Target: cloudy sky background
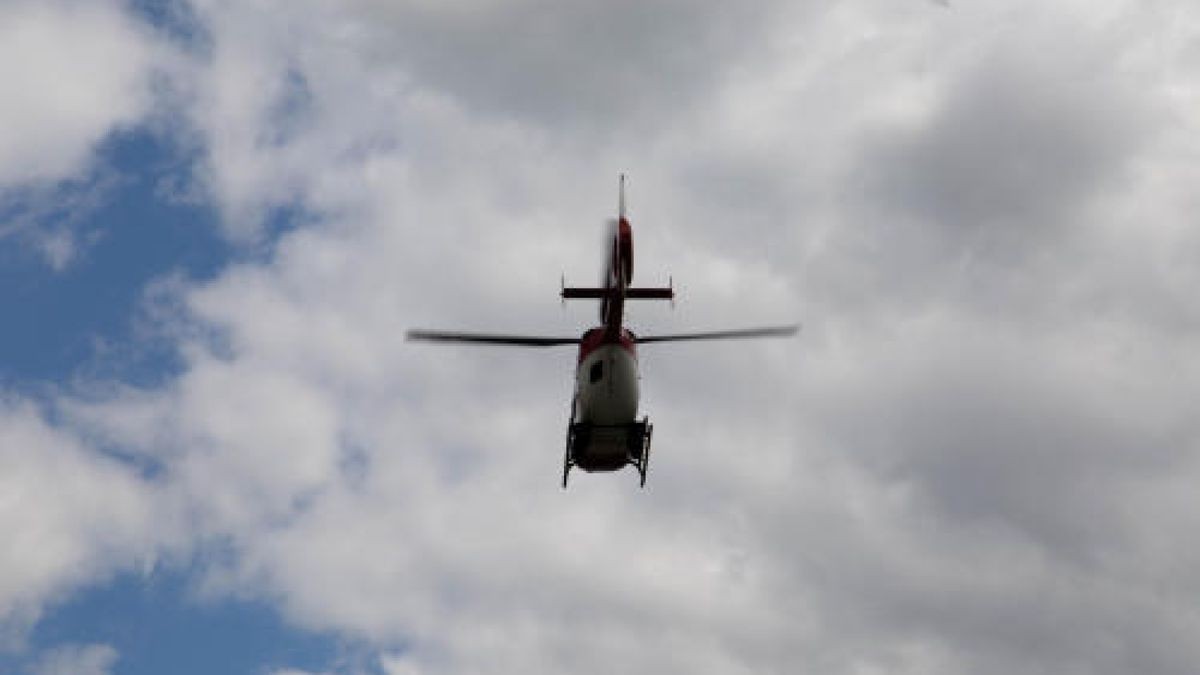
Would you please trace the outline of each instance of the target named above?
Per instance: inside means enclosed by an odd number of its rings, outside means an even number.
[[[241,672],[268,675],[390,675],[452,672],[1185,673],[1200,660],[1200,512],[1197,422],[1200,232],[1193,225],[1200,168],[1200,12],[1185,2],[576,2],[10,0],[0,5],[0,334],[0,667],[31,675]],[[613,213],[617,173],[628,172],[640,284],[676,280],[679,305],[633,307],[634,329],[676,331],[803,320],[797,341],[643,348],[643,406],[656,424],[654,457],[644,492],[632,474],[575,475],[567,493],[558,484],[573,353],[405,345],[409,326],[575,335],[595,317],[593,305],[559,307],[558,276],[586,284],[598,275],[601,222]]]

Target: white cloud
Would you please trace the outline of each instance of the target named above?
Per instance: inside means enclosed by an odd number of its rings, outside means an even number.
[[[67,645],[57,647],[43,654],[39,662],[32,671],[32,675],[110,675],[119,657],[118,652],[107,644],[90,644],[88,645]]]
[[[314,222],[282,236],[265,260],[234,265],[213,282],[179,289],[183,375],[160,390],[116,389],[62,406],[77,430],[164,465],[161,499],[185,504],[189,537],[225,537],[233,553],[209,569],[209,587],[271,599],[290,621],[377,644],[385,671],[860,672],[1186,672],[1195,661],[1194,560],[1196,438],[1186,403],[1197,379],[1191,287],[1189,75],[1183,40],[1158,42],[1163,16],[1129,5],[835,3],[776,13],[742,37],[754,44],[675,71],[688,97],[646,86],[633,117],[576,115],[561,103],[571,75],[521,49],[478,74],[443,75],[478,61],[475,51],[430,46],[437,35],[476,35],[478,17],[438,16],[427,40],[379,48],[379,38],[413,31],[380,5],[200,3],[213,39],[213,60],[195,62],[192,122],[208,141],[207,182],[234,236],[252,238],[271,207],[299,205]],[[557,309],[556,271],[587,280],[617,169],[632,171],[639,281],[672,274],[685,294],[675,315],[660,307],[632,310],[637,325],[655,329],[775,320],[803,311],[807,331],[800,342],[643,349],[645,406],[657,423],[649,490],[638,491],[631,476],[576,476],[565,494],[556,485],[573,355],[416,347],[400,340],[411,324],[571,333],[593,317],[594,308]],[[1003,246],[962,219],[1003,222],[1004,204],[938,193],[949,182],[1014,199],[1040,219],[998,233]],[[548,102],[514,101],[475,81],[515,70],[549,87]],[[144,490],[25,411],[12,424],[52,438],[134,493]],[[592,50],[586,22],[567,7],[546,19]],[[618,72],[636,71],[656,50],[612,54]],[[1020,56],[1032,46],[1054,45],[1054,68]],[[639,116],[661,104],[672,122],[649,126]],[[661,31],[665,51],[696,33]],[[1134,92],[1136,105],[1095,105]],[[578,132],[611,118],[611,133]],[[1072,174],[1073,161],[1104,164]]]
[[[6,534],[6,545],[0,553],[0,615],[11,640],[21,638],[21,630],[37,619],[45,602],[84,582],[93,581],[140,560],[152,559],[160,530],[168,515],[158,510],[168,503],[140,478],[134,469],[84,446],[72,434],[52,428],[31,405],[7,400],[0,403],[0,467],[0,527]]]
[[[0,96],[6,102],[0,109],[0,243],[16,241],[39,253],[50,267],[59,272],[72,262],[94,232],[80,229],[113,181],[105,168],[97,166],[94,158],[100,145],[115,133],[142,123],[160,101],[153,89],[154,75],[169,68],[173,56],[148,28],[131,18],[119,2],[41,1],[18,0],[0,5]]]
[[[6,103],[0,111],[0,187],[34,181],[57,181],[78,174],[86,165],[95,146],[114,129],[137,122],[145,113],[151,101],[149,74],[153,68],[154,51],[144,30],[131,21],[116,2],[16,2],[7,2],[0,10],[0,78]]]

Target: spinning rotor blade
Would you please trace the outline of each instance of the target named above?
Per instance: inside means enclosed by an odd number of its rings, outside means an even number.
[[[579,344],[579,338],[571,337],[543,337],[451,332],[427,330],[409,330],[406,334],[406,340],[445,343],[459,343],[535,347],[541,347]]]
[[[650,336],[638,336],[635,340],[637,344],[676,341],[703,340],[740,339],[771,337],[787,337],[795,335],[799,329],[798,325],[766,327],[708,332]]]

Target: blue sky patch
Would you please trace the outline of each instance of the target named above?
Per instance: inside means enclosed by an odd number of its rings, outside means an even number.
[[[353,650],[330,636],[308,632],[286,625],[272,608],[263,603],[240,600],[205,601],[196,599],[187,571],[155,573],[147,577],[134,574],[121,575],[110,583],[77,594],[39,623],[30,638],[29,654],[35,655],[63,644],[108,644],[121,655],[114,670],[118,675],[210,675],[214,673],[255,675],[286,667],[318,672],[333,668],[349,658]],[[0,658],[0,668],[14,668],[32,658],[28,656]]]
[[[130,383],[151,384],[177,371],[172,345],[138,338],[137,323],[144,292],[150,282],[174,274],[189,279],[211,279],[233,254],[230,246],[219,237],[213,208],[173,197],[165,187],[180,179],[190,168],[168,141],[142,128],[113,136],[98,153],[97,169],[88,181],[65,186],[66,192],[101,191],[84,220],[61,222],[70,216],[45,208],[40,214],[50,221],[34,223],[35,228],[68,228],[77,249],[72,260],[56,271],[24,236],[0,239],[0,310],[6,318],[5,330],[0,331],[0,383],[10,386],[32,381],[66,381],[85,368],[91,374],[117,377]]]

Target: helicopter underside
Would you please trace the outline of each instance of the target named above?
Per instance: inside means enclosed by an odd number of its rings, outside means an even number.
[[[623,424],[604,425],[582,422],[568,424],[562,487],[566,487],[570,468],[577,467],[588,472],[608,472],[620,470],[627,465],[633,465],[640,475],[640,484],[644,487],[649,456],[653,426],[647,419]]]

